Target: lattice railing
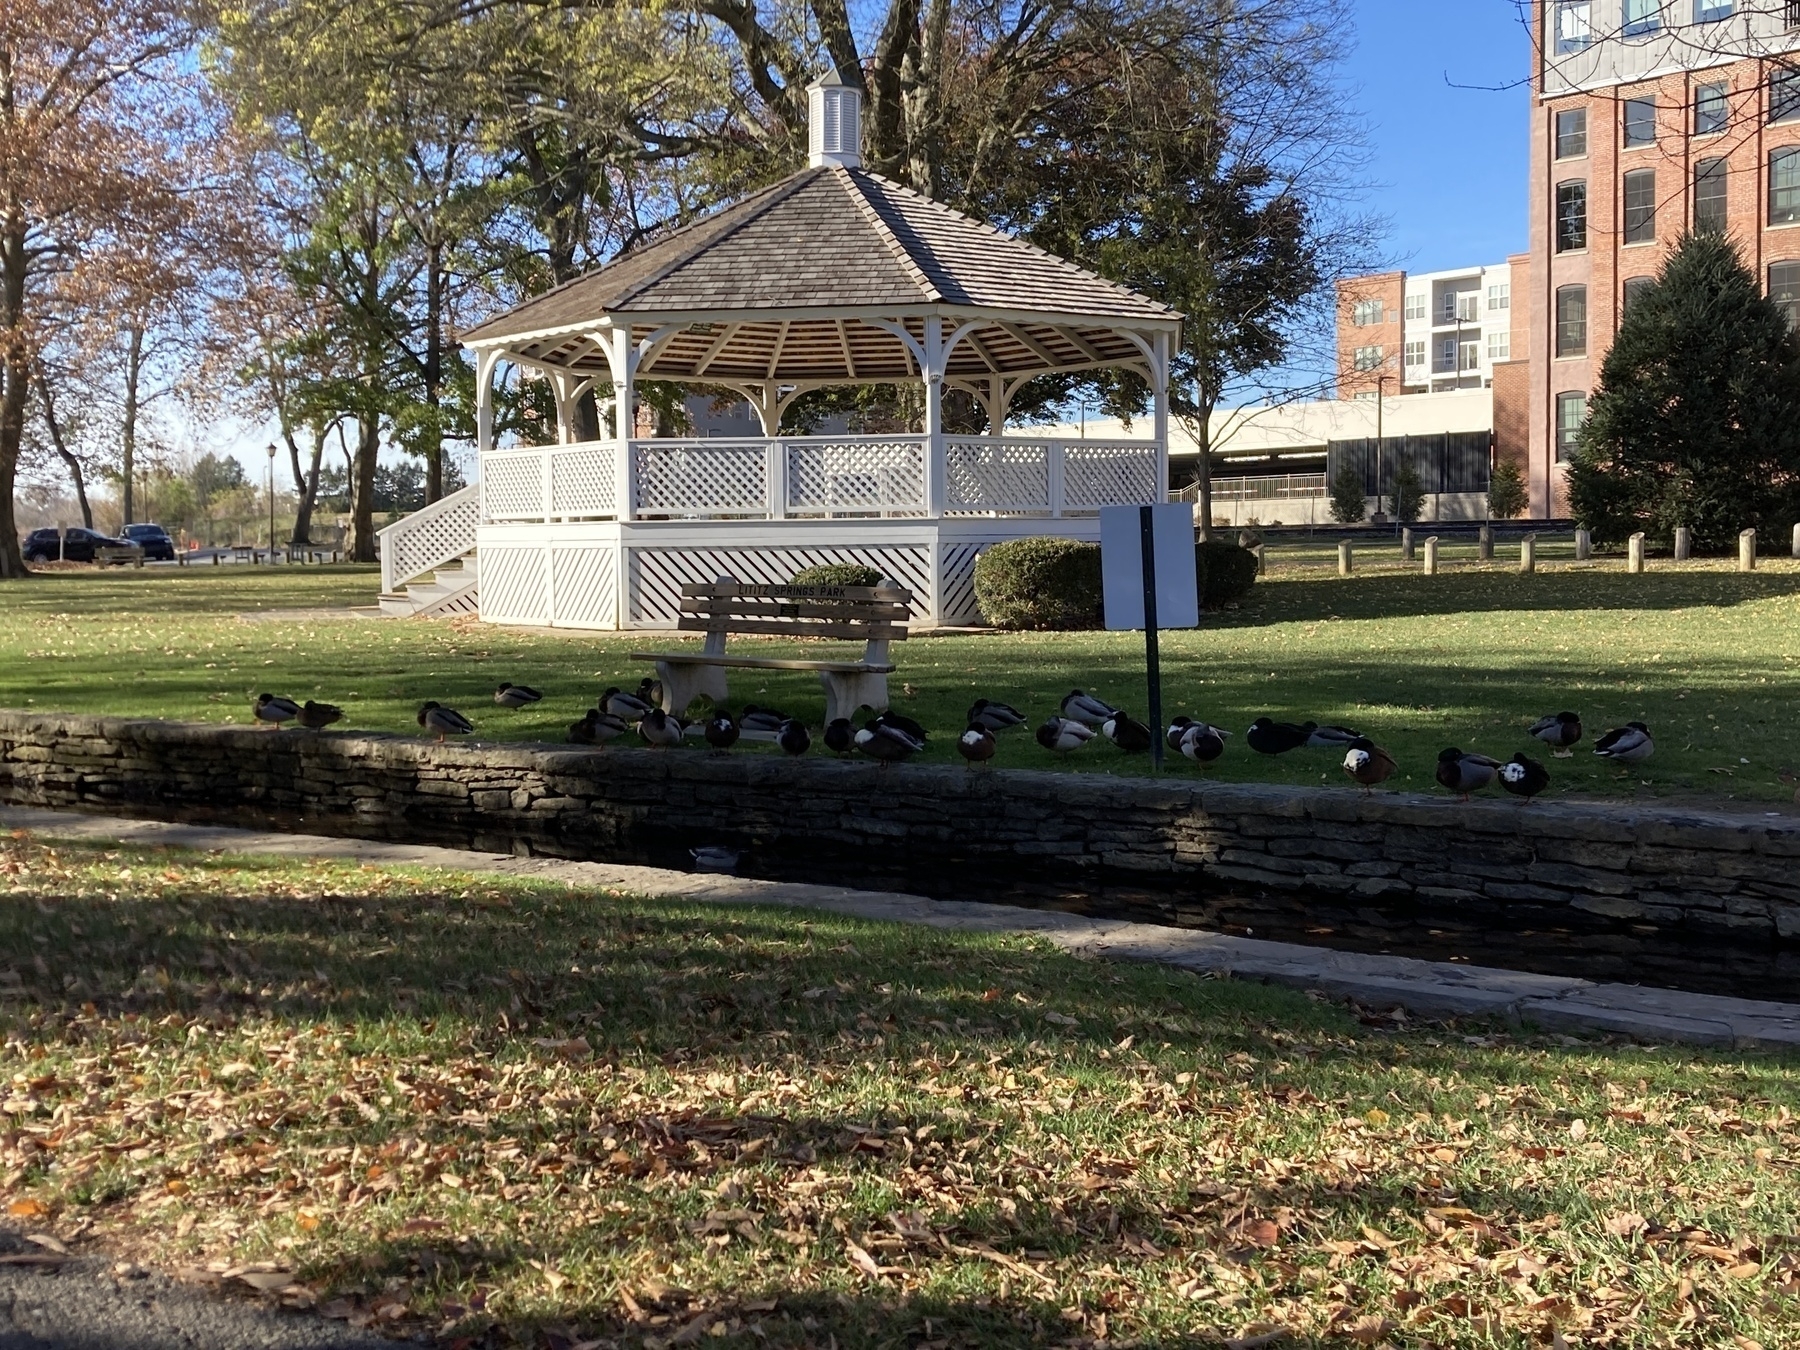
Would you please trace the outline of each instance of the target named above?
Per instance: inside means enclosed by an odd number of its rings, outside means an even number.
[[[587,443],[579,445],[554,447],[550,451],[550,515],[558,519],[609,518],[620,514],[616,478],[617,453],[613,443]]]
[[[491,452],[483,455],[481,462],[482,519],[496,522],[545,519],[548,513],[544,485],[544,459],[547,447]]]
[[[397,521],[379,531],[382,591],[387,593],[472,551],[476,545],[476,533],[480,518],[480,485],[471,485]]]
[[[1156,445],[1140,441],[1112,443],[1077,441],[1063,443],[1062,511],[1093,511],[1105,506],[1162,502],[1167,492],[1161,480],[1161,459]]]
[[[634,507],[637,514],[687,516],[762,516],[769,513],[769,442],[722,440],[699,441],[652,440],[632,442],[635,485]]]
[[[786,510],[791,515],[885,514],[920,514],[926,509],[925,452],[924,438],[860,439],[840,440],[811,439],[782,441],[780,450],[785,458]]]
[[[1025,438],[1006,440],[959,438],[946,440],[947,510],[958,512],[989,512],[1005,514],[1045,513],[1051,510],[1053,441]]]

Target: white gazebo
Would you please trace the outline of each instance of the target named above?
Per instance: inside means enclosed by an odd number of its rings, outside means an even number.
[[[914,592],[914,622],[927,626],[977,621],[972,575],[977,554],[995,542],[1039,533],[1097,540],[1100,507],[1163,501],[1167,488],[1168,359],[1182,316],[1159,304],[860,168],[860,94],[831,76],[811,88],[811,167],[489,321],[463,335],[478,364],[480,483],[383,533],[384,592],[475,550],[461,596],[440,570],[435,612],[474,608],[489,622],[601,629],[673,628],[681,585],[730,574],[747,583],[784,583],[800,568],[827,562],[868,563]],[[1045,374],[1118,367],[1138,371],[1155,397],[1147,436],[1095,439],[1005,433],[1009,401],[1024,382]],[[782,436],[781,416],[798,395],[824,386],[922,383],[921,434]],[[635,390],[646,378],[735,391],[751,403],[764,434],[749,439],[637,437]],[[549,380],[558,405],[559,443],[542,446],[495,446],[491,416],[493,378],[502,361]],[[966,390],[986,413],[988,435],[946,435],[941,406],[946,386]],[[576,410],[591,391],[611,432],[600,441],[578,441]]]

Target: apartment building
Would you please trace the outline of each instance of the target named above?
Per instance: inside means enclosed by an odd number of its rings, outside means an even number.
[[[1391,272],[1349,279],[1338,287],[1339,399],[1362,399],[1403,394],[1441,393],[1492,387],[1495,367],[1512,360],[1512,267],[1511,262],[1422,274]]]
[[[1724,230],[1790,316],[1800,317],[1800,4],[1793,0],[1539,0],[1532,114],[1529,260],[1513,299],[1528,331],[1513,353],[1529,359],[1524,408],[1514,409],[1496,388],[1496,425],[1516,413],[1524,431],[1524,459],[1535,516],[1563,514],[1564,466],[1580,432],[1603,359],[1634,292],[1652,279],[1670,247],[1687,228]]]

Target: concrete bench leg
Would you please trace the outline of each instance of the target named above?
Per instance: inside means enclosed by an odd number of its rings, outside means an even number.
[[[876,673],[848,673],[821,671],[820,676],[825,693],[827,722],[842,718],[852,718],[863,706],[879,712],[889,707],[887,675]]]
[[[662,708],[666,713],[682,716],[693,702],[704,696],[716,704],[724,704],[728,697],[727,677],[723,667],[657,661],[656,668],[662,683]]]

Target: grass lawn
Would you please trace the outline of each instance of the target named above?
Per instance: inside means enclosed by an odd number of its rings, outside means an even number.
[[[1591,733],[1575,760],[1553,762],[1553,794],[1731,799],[1769,807],[1793,802],[1800,733],[1793,711],[1800,646],[1800,563],[1769,559],[1755,575],[1738,575],[1727,562],[1654,563],[1647,576],[1627,576],[1618,559],[1576,565],[1561,542],[1547,541],[1538,575],[1517,576],[1514,547],[1489,566],[1474,561],[1474,543],[1445,547],[1446,572],[1430,579],[1400,566],[1392,540],[1359,546],[1357,574],[1339,579],[1334,545],[1293,545],[1274,552],[1271,573],[1243,609],[1209,617],[1202,630],[1164,635],[1165,711],[1207,718],[1241,734],[1211,774],[1225,780],[1346,784],[1333,756],[1304,751],[1273,761],[1247,751],[1240,731],[1257,715],[1344,723],[1366,730],[1393,752],[1403,768],[1394,786],[1430,789],[1437,751],[1451,744],[1503,758],[1532,746],[1522,731],[1534,717],[1568,708],[1583,714]],[[412,732],[418,703],[432,697],[468,712],[485,738],[561,740],[568,724],[610,683],[633,687],[649,667],[628,660],[630,650],[668,646],[669,636],[523,632],[462,621],[367,622],[255,613],[372,603],[378,581],[372,569],[227,567],[140,573],[74,571],[0,586],[0,706],[248,722],[250,700],[262,690],[345,704],[349,726]],[[1077,684],[1141,714],[1145,710],[1141,639],[1137,634],[961,635],[913,640],[897,648],[896,705],[938,734],[926,758],[954,762],[953,736],[974,697],[1002,698],[1041,719]],[[813,676],[735,672],[734,698],[776,704],[818,724],[824,700]],[[1659,746],[1652,762],[1625,772],[1587,753],[1597,733],[1631,719],[1649,723]],[[501,679],[538,685],[551,696],[531,712],[503,713],[489,699]],[[1097,743],[1066,761],[1069,768],[1142,774],[1148,766]],[[1000,767],[1052,767],[1058,764],[1021,730],[1003,737]],[[793,653],[796,645],[739,640],[736,645],[763,654]]]
[[[1756,1055],[1582,1042],[1481,1027],[1366,1022],[1297,994],[1149,968],[1082,963],[1031,941],[946,934],[773,909],[721,909],[449,873],[66,844],[17,837],[0,847],[0,1220],[163,1265],[248,1273],[276,1299],[462,1346],[787,1346],[1266,1345],[1436,1347],[1788,1347],[1800,1342],[1800,1063]]]

